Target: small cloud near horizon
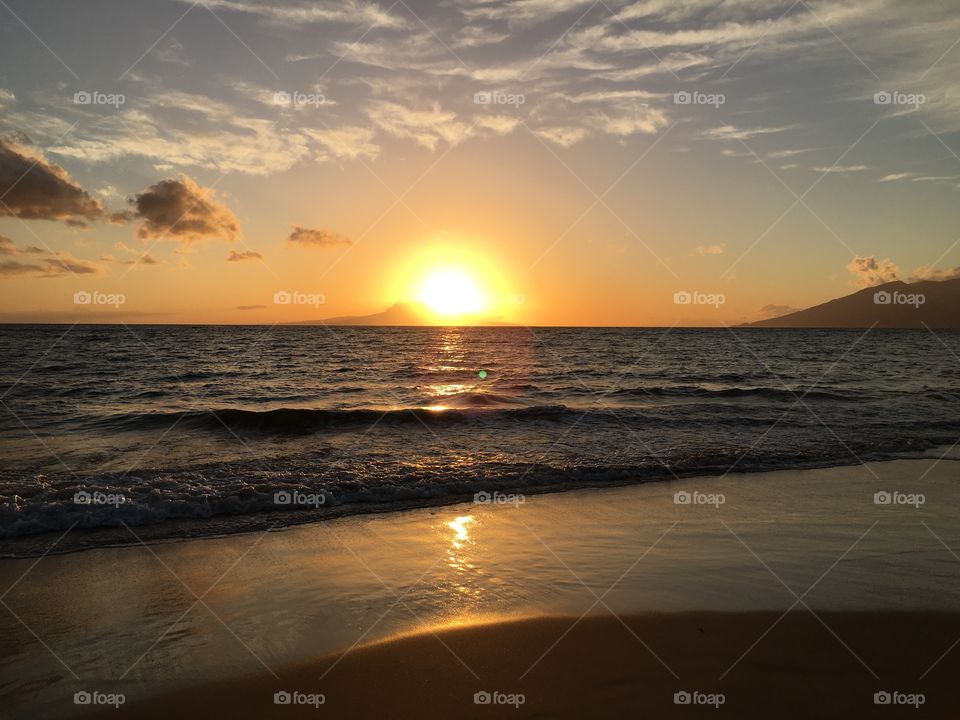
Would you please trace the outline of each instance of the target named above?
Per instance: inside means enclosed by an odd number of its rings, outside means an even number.
[[[317,247],[330,247],[340,245],[351,245],[352,241],[346,237],[325,229],[314,229],[296,225],[291,225],[292,231],[287,239],[289,243]]]
[[[708,246],[697,246],[695,249],[693,254],[697,256],[714,255],[719,255],[724,254],[726,247],[726,243],[720,243]]]
[[[235,309],[243,311],[267,309],[267,305],[239,305]]]
[[[781,317],[801,310],[788,305],[768,304],[759,309],[758,313],[759,319],[769,319]]]
[[[853,283],[860,287],[870,287],[896,281],[901,273],[900,268],[889,258],[879,260],[874,256],[855,256],[845,268],[854,275]]]
[[[96,263],[78,258],[66,251],[48,251],[32,246],[25,249],[20,248],[9,238],[0,235],[0,256],[8,257],[22,255],[40,256],[36,261],[24,262],[13,259],[0,260],[0,277],[25,276],[43,278],[53,278],[68,275],[99,275],[102,271],[102,266]]]
[[[239,262],[247,260],[262,260],[263,256],[258,252],[252,250],[248,251],[238,252],[234,250],[231,250],[230,255],[226,258],[227,262]]]

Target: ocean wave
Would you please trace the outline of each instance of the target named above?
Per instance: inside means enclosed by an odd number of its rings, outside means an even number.
[[[851,455],[808,450],[761,454],[751,453],[741,446],[700,451],[667,458],[648,456],[643,462],[561,465],[542,462],[508,463],[478,463],[468,469],[449,466],[396,466],[388,471],[366,470],[325,477],[320,469],[304,470],[305,463],[297,460],[267,468],[260,464],[94,475],[80,481],[70,475],[58,480],[42,477],[28,479],[2,473],[0,487],[19,487],[20,492],[0,495],[0,536],[8,541],[66,529],[99,530],[146,526],[155,537],[172,537],[213,535],[259,527],[282,526],[346,515],[470,501],[477,493],[494,492],[531,494],[723,474],[732,470],[742,473],[848,465],[857,462]],[[908,443],[898,449],[857,449],[861,461],[891,460],[900,457],[923,457],[931,448]],[[27,545],[6,542],[0,556],[28,554]],[[76,549],[75,541],[90,547],[98,542],[83,538],[64,540],[57,551]],[[204,521],[199,527],[183,528],[178,522]],[[128,533],[119,542],[135,541],[134,535]]]
[[[176,423],[185,428],[204,430],[244,429],[270,433],[292,434],[317,431],[326,428],[366,427],[374,424],[387,426],[401,424],[443,425],[483,420],[488,422],[507,418],[557,420],[581,416],[583,412],[560,405],[546,405],[515,407],[504,407],[497,399],[465,398],[444,399],[443,404],[427,407],[372,409],[339,409],[279,408],[267,410],[254,410],[230,408],[168,412],[118,414],[94,420],[91,424],[113,430],[135,430],[165,427]]]

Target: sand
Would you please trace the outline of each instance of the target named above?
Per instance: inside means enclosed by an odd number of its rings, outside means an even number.
[[[574,617],[533,618],[419,632],[284,668],[278,680],[266,674],[207,684],[99,713],[98,717],[174,718],[199,717],[248,718],[290,717],[383,718],[643,718],[698,717],[781,718],[957,717],[960,695],[954,679],[960,666],[960,648],[937,661],[960,635],[960,614],[808,612],[796,609],[777,622],[782,613],[720,613],[698,612],[632,615],[619,620],[609,613],[577,621]],[[322,705],[274,705],[277,691],[324,695]],[[922,705],[875,705],[875,692],[901,693],[899,702],[923,700]],[[503,693],[498,699],[512,704],[474,704],[475,692]],[[697,693],[698,706],[675,704],[675,692]]]

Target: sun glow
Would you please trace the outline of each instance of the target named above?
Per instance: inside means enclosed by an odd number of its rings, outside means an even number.
[[[438,268],[429,272],[423,280],[417,292],[416,299],[434,313],[444,317],[451,317],[476,314],[489,308],[489,300],[477,281],[470,273],[463,270],[451,268]]]

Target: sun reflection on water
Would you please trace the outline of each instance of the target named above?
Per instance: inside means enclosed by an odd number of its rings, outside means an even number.
[[[445,524],[456,532],[451,544],[456,549],[461,549],[465,544],[470,542],[469,529],[468,531],[467,526],[475,522],[475,518],[471,515],[459,516],[452,521]]]

